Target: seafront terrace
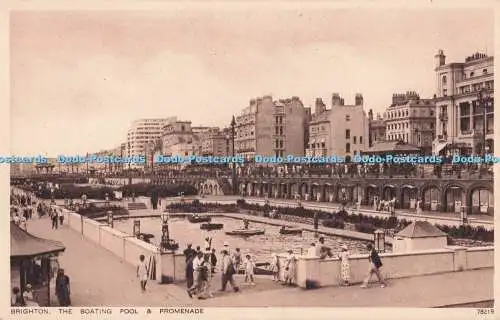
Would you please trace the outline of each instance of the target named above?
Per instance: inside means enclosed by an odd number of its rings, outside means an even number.
[[[72,280],[72,301],[74,306],[150,306],[154,307],[171,306],[240,307],[238,306],[259,307],[267,306],[274,307],[439,307],[451,305],[476,303],[481,302],[490,305],[493,298],[493,268],[411,277],[407,277],[389,280],[389,286],[383,289],[376,287],[369,289],[362,289],[356,286],[346,288],[333,286],[312,290],[306,290],[299,288],[285,288],[278,286],[267,277],[258,277],[256,287],[243,286],[240,293],[216,293],[214,298],[203,301],[189,299],[185,292],[183,283],[171,284],[159,284],[154,281],[149,281],[147,294],[141,294],[135,275],[135,265],[122,259],[112,252],[99,245],[66,224],[56,230],[52,230],[49,219],[43,218],[28,221],[28,231],[39,237],[60,241],[66,246],[66,251],[60,259],[60,263]],[[219,278],[214,278],[213,287],[218,288]],[[237,281],[241,284],[242,278],[238,277]],[[391,263],[386,259],[386,265]]]

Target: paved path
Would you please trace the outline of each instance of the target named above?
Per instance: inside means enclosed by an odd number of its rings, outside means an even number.
[[[334,307],[359,307],[363,306],[382,307],[428,307],[479,301],[493,299],[493,269],[489,269],[392,280],[389,287],[383,289],[376,287],[369,289],[362,289],[357,286],[347,288],[331,287],[308,291],[297,288],[283,288],[266,278],[259,278],[255,287],[242,286],[242,293],[217,293],[213,299],[205,300],[192,300],[188,298],[182,285],[160,285],[153,281],[148,284],[148,293],[140,294],[139,285],[136,279],[134,266],[122,261],[110,252],[85,239],[77,232],[65,226],[52,232],[48,219],[28,221],[28,230],[36,236],[61,241],[66,247],[66,251],[60,258],[61,265],[72,279],[72,301],[75,306],[149,306],[153,307],[168,306],[213,306],[221,307],[254,306],[307,307],[311,306]],[[216,290],[220,279],[215,278],[213,286]],[[237,281],[241,283],[241,277]]]
[[[493,285],[494,272],[492,268],[480,270],[390,280],[388,288],[381,288],[375,285],[367,289],[362,289],[358,286],[346,287],[331,287],[314,290],[305,290],[298,288],[276,291],[267,291],[243,295],[229,295],[223,298],[216,298],[200,302],[199,305],[206,306],[229,307],[319,307],[436,307],[488,300],[494,300]]]

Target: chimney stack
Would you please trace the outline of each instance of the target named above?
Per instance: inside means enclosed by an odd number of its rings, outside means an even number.
[[[363,98],[362,94],[358,93],[355,96],[355,105],[358,106],[362,106],[363,104]]]
[[[336,106],[340,106],[343,105],[342,100],[339,94],[340,93],[333,93],[332,96],[332,107]]]

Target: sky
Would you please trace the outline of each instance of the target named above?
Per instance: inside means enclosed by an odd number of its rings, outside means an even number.
[[[113,148],[126,141],[126,132],[134,119],[177,116],[181,120],[191,120],[193,125],[228,126],[233,114],[238,114],[253,98],[271,93],[275,99],[299,96],[306,106],[313,106],[316,98],[321,97],[329,107],[332,93],[339,93],[347,104],[353,104],[355,93],[363,93],[366,110],[382,113],[390,104],[393,93],[416,91],[424,98],[433,96],[435,84],[434,56],[440,48],[444,50],[448,62],[460,62],[477,51],[493,55],[494,15],[491,9],[335,9],[281,10],[250,7],[246,10],[216,11],[207,9],[178,11],[79,11],[11,12],[10,23],[11,124],[11,150],[14,155],[73,155]]]

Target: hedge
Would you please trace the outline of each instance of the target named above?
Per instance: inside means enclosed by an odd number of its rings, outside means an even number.
[[[123,186],[118,190],[123,192],[123,197],[132,197],[134,193],[135,196],[156,197],[171,197],[180,195],[181,193],[186,196],[198,194],[197,190],[194,186],[190,185],[180,184],[160,185],[142,184],[132,184]]]
[[[58,189],[54,189],[53,195],[54,199],[80,199],[83,194],[87,194],[87,199],[95,199],[106,200],[106,193],[111,201],[114,199],[114,189],[107,187],[81,186],[77,186],[73,184],[61,184]],[[52,199],[52,194],[51,189],[43,186],[41,190],[39,190],[30,186],[24,186],[20,188],[26,191],[31,191],[35,193],[37,197],[44,199]]]
[[[103,217],[101,216],[106,216],[108,211],[112,211],[114,215],[127,215],[129,214],[128,210],[122,207],[113,205],[106,207],[95,206],[94,204],[90,204],[90,205],[84,208],[80,207],[77,213],[86,217],[92,218]]]
[[[323,220],[323,226],[342,229],[339,227],[333,227],[334,224],[340,226],[349,223],[354,224],[355,230],[359,232],[368,233],[372,233],[377,229],[394,229],[399,230],[403,229],[412,223],[410,220],[403,219],[399,219],[395,216],[383,218],[360,214],[349,214],[344,210],[335,213],[306,209],[302,207],[275,207],[267,205],[249,204],[242,199],[237,201],[237,206],[231,205],[214,203],[210,204],[201,204],[200,208],[214,209],[216,206],[220,211],[227,212],[238,212],[237,208],[239,208],[251,211],[263,212],[264,208],[268,210],[276,209],[279,215],[287,215],[313,219],[315,214],[319,214],[319,218]],[[490,242],[494,242],[494,230],[487,230],[481,226],[477,227],[468,226],[452,227],[440,225],[434,225],[445,233],[450,237],[457,239],[469,239]]]

